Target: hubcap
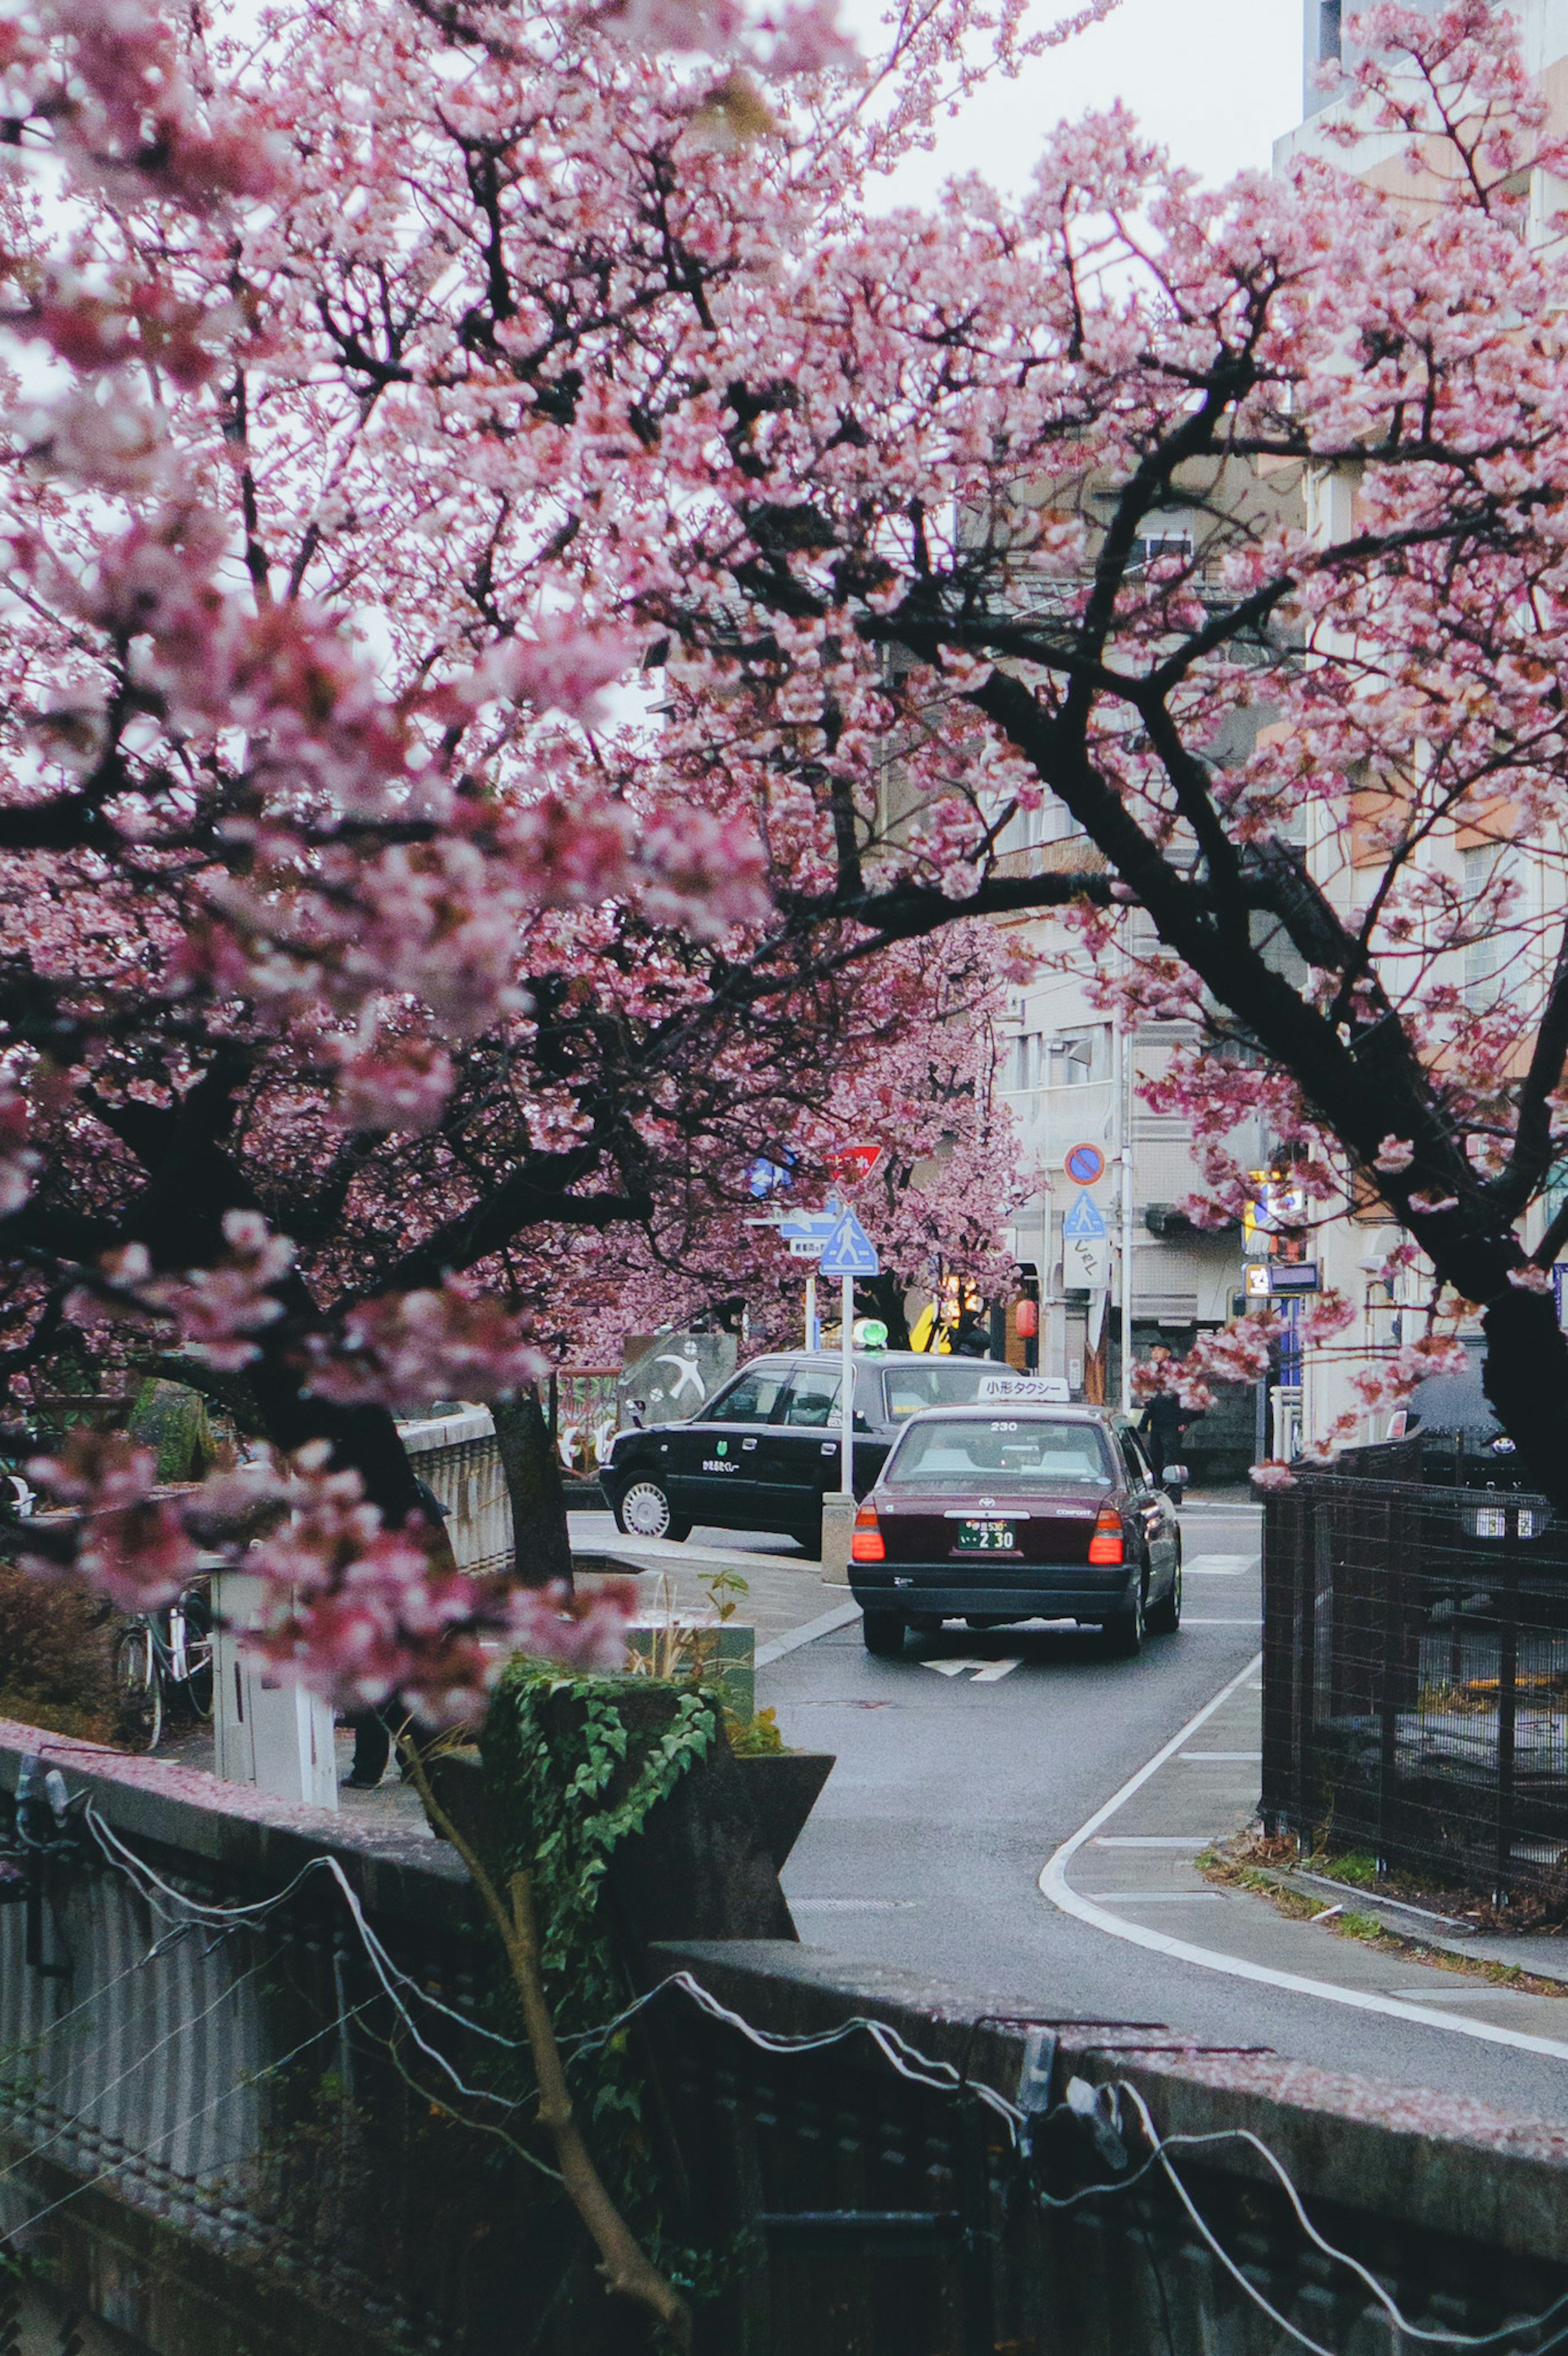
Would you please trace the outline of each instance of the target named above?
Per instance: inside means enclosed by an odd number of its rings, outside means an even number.
[[[671,1518],[669,1502],[661,1489],[653,1483],[639,1482],[628,1490],[623,1501],[622,1513],[628,1528],[639,1537],[660,1537],[666,1534]]]

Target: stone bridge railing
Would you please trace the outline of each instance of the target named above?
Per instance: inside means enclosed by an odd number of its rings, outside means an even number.
[[[699,2347],[718,2356],[1273,2356],[1296,2343],[1268,2309],[1335,2356],[1380,2356],[1398,2346],[1365,2281],[1310,2242],[1252,2136],[1277,2157],[1319,2231],[1427,2328],[1483,2334],[1568,2297],[1568,2132],[1435,2095],[1402,2094],[1262,2055],[1205,2051],[1144,2024],[1037,2026],[1040,2017],[1093,2013],[1092,1991],[1038,1987],[1027,2000],[938,1988],[778,1940],[665,1946],[658,1968],[687,1971],[709,2000],[667,1989],[644,2015],[676,2236],[725,2253],[721,2295],[703,2309]],[[470,2082],[496,2084],[492,1961],[456,1857],[413,1823],[373,1830],[163,1763],[51,1743],[74,1803],[70,1839],[16,1902],[0,1903],[0,2226],[24,2271],[0,2275],[0,2349],[14,2356],[620,2356],[647,2343],[604,2302],[572,2223],[546,2184],[441,2111],[413,2028]],[[1172,2151],[1189,2207],[1148,2153],[1136,2103],[1162,2134],[1219,2138]],[[14,1790],[34,1732],[0,1725],[0,1795]],[[800,2049],[779,2041],[827,2035],[858,2014],[897,2031]],[[1049,2105],[1026,2161],[1007,2105]],[[1541,2344],[1509,2334],[1491,2356]]]

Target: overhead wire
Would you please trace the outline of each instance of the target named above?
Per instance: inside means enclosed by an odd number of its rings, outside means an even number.
[[[162,2131],[134,2153],[119,2157],[17,2224],[0,2233],[0,2246],[23,2235],[73,2200],[121,2171],[130,2159],[145,2163],[158,2147],[242,2091],[248,2091],[285,2069],[313,2044],[344,2028],[374,2000],[367,1997],[354,2008],[340,2009],[336,2018],[312,2032],[279,2059],[239,2079]]]
[[[263,1966],[267,1959],[263,1956],[236,1978],[230,1980],[199,2013],[183,2019],[106,2083],[92,2089],[91,2101],[97,2104],[156,2057],[163,2050],[209,2017]],[[62,2137],[84,2116],[79,2110],[39,2143],[0,2169],[0,2182],[5,2180]]]

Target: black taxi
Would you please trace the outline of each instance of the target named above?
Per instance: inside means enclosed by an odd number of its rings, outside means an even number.
[[[1036,1619],[1071,1619],[1101,1628],[1111,1651],[1125,1656],[1139,1652],[1146,1631],[1175,1633],[1181,1616],[1181,1536],[1175,1505],[1157,1482],[1142,1440],[1126,1417],[1100,1407],[1037,1404],[1026,1400],[934,1407],[908,1420],[856,1516],[849,1576],[868,1651],[886,1655],[902,1652],[907,1629],[933,1633],[950,1617],[981,1630]]]
[[[599,1479],[619,1530],[633,1537],[684,1539],[695,1525],[772,1531],[792,1536],[811,1553],[821,1553],[822,1496],[841,1491],[841,1355],[837,1353],[774,1353],[750,1363],[688,1420],[618,1433]],[[898,1432],[913,1415],[936,1407],[1066,1394],[1066,1385],[1018,1376],[993,1361],[913,1353],[856,1353],[854,1365],[853,1489],[862,1497],[876,1481]]]

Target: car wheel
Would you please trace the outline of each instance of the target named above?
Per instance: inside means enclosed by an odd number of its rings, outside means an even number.
[[[863,1614],[863,1642],[867,1652],[878,1657],[898,1657],[904,1651],[905,1623],[897,1613],[868,1611]]]
[[[1145,1632],[1144,1602],[1141,1585],[1130,1604],[1104,1623],[1103,1633],[1106,1650],[1111,1656],[1118,1658],[1133,1658],[1141,1652]]]
[[[616,1527],[624,1535],[643,1538],[665,1538],[680,1542],[690,1537],[693,1522],[676,1515],[664,1488],[655,1480],[640,1477],[630,1483],[615,1510]]]
[[[1172,1633],[1178,1632],[1181,1618],[1183,1579],[1181,1560],[1178,1553],[1172,1585],[1166,1596],[1150,1606],[1145,1624],[1151,1633]]]

